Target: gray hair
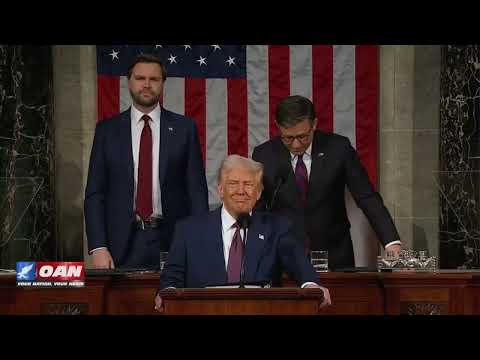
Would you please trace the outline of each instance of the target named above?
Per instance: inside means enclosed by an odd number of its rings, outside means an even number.
[[[235,168],[242,168],[250,170],[256,174],[259,184],[259,186],[263,186],[262,182],[263,174],[263,165],[259,162],[253,160],[239,155],[234,154],[226,157],[222,162],[220,167],[218,171],[217,178],[218,183],[220,184],[223,174]]]

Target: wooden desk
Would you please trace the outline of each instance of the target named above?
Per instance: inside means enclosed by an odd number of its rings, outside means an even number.
[[[399,272],[393,273],[320,273],[321,283],[330,290],[333,305],[319,312],[323,315],[338,315],[455,314],[480,314],[480,272],[471,272],[441,271],[436,273]],[[159,282],[159,274],[133,274],[129,275],[105,277],[87,277],[85,287],[77,289],[27,288],[16,288],[15,275],[0,275],[0,314],[106,314],[159,315],[154,310],[154,298]],[[293,288],[293,282],[286,280],[284,286]]]
[[[284,315],[318,315],[321,311],[320,306],[324,298],[322,289],[284,288],[273,288],[257,289],[253,288],[237,289],[170,289],[162,290],[161,294],[164,305],[164,311],[166,315]]]

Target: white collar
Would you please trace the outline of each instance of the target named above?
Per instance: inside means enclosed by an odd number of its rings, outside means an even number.
[[[160,119],[161,109],[160,105],[158,103],[155,107],[150,113],[146,114],[145,114],[139,110],[133,105],[131,107],[131,118],[134,124],[138,123],[141,119],[143,115],[148,115],[151,119],[154,122]]]
[[[224,233],[231,229],[232,227],[237,221],[227,210],[224,205],[222,205],[221,216],[222,224],[222,228]]]
[[[313,141],[311,143],[305,151],[304,154],[308,155],[308,158],[311,158],[311,154]],[[293,154],[290,152],[292,162],[296,157],[298,156],[294,154]]]
[[[226,206],[222,205],[221,213],[222,229],[224,233],[232,228],[233,226],[237,221],[228,211],[225,207]],[[250,211],[250,215],[252,215],[252,211]]]

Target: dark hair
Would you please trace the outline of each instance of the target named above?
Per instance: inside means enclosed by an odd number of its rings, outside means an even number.
[[[155,55],[149,54],[139,54],[135,59],[131,65],[129,66],[127,74],[128,80],[131,77],[134,66],[139,63],[155,63],[159,65],[161,69],[163,82],[167,79],[167,75],[165,67],[161,61],[160,58]]]
[[[302,96],[297,95],[293,95],[288,97],[284,99],[277,105],[276,114],[276,121],[278,125],[284,127],[288,128],[296,125],[304,120],[308,119],[312,125],[316,116],[313,103],[307,98]]]

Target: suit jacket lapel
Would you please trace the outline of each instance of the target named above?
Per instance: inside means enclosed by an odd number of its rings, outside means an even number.
[[[277,137],[274,142],[274,150],[276,155],[275,158],[279,160],[277,175],[286,175],[286,181],[281,192],[283,197],[287,197],[286,202],[290,204],[295,204],[295,206],[299,208],[302,207],[301,200],[300,191],[296,183],[295,176],[292,166],[291,159],[291,155],[288,149],[284,146],[279,137]]]
[[[133,203],[134,183],[134,166],[133,162],[132,141],[131,119],[130,114],[130,108],[121,114],[120,123],[120,130],[119,139],[120,149],[121,158],[125,159],[125,164],[128,174],[128,179],[127,179],[132,201]]]
[[[320,131],[316,131],[314,137],[311,155],[312,159],[308,190],[307,202],[307,206],[312,204],[315,199],[315,194],[318,193],[319,185],[322,180],[322,174],[324,170],[325,162],[326,151],[325,147],[326,145],[324,135]]]
[[[169,147],[170,136],[175,130],[170,122],[172,121],[170,112],[162,107],[161,109],[160,126],[160,138],[159,161],[159,172],[160,184],[162,185],[165,179],[168,160],[168,151]]]
[[[245,282],[251,282],[256,280],[255,276],[259,261],[261,260],[262,251],[266,243],[266,239],[267,239],[269,235],[266,227],[261,220],[261,216],[254,212],[252,216],[252,222],[247,235],[246,249],[245,256]]]

